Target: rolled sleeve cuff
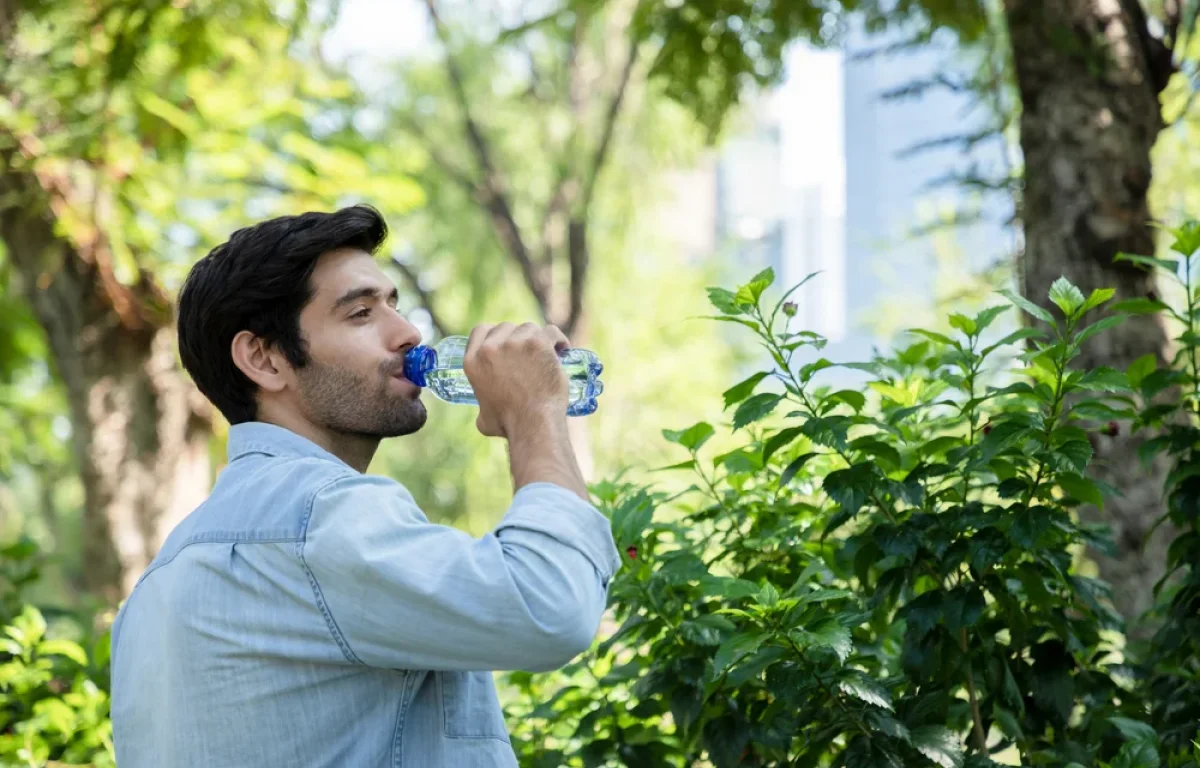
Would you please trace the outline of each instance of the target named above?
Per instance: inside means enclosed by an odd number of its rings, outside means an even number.
[[[523,539],[522,531],[549,537],[582,553],[593,564],[606,586],[622,564],[614,542],[610,521],[593,506],[566,489],[551,483],[540,482],[523,486],[515,495],[512,505],[494,533],[502,540],[514,534]]]

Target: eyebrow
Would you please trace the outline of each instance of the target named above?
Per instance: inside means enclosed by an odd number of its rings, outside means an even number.
[[[344,306],[356,300],[366,297],[378,299],[382,292],[378,287],[365,286],[352,289],[343,295],[336,301],[331,309],[331,313],[335,313]],[[388,295],[388,299],[398,299],[399,293],[397,287],[393,287]]]

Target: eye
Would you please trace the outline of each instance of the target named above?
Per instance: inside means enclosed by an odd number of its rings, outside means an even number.
[[[365,308],[356,312],[351,315],[351,319],[360,319],[368,317],[370,314],[370,308]]]

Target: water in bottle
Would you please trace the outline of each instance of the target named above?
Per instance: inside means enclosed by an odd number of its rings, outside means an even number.
[[[419,387],[431,389],[439,399],[450,403],[478,405],[478,401],[463,369],[463,359],[467,346],[468,338],[464,336],[449,336],[433,346],[420,345],[413,348],[405,355],[404,376]],[[567,375],[569,389],[567,416],[587,416],[598,408],[597,397],[603,392],[603,383],[598,379],[604,368],[593,352],[582,349],[568,349],[558,353]]]

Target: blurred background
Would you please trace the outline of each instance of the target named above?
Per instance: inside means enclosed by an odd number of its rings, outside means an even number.
[[[740,378],[755,352],[743,328],[708,321],[707,286],[737,284],[770,265],[785,287],[819,272],[795,297],[803,325],[831,339],[823,354],[835,361],[861,360],[911,326],[938,328],[948,309],[981,305],[997,287],[1021,286],[1017,256],[1024,252],[1022,120],[1021,41],[1013,33],[1013,9],[992,1],[662,0],[144,0],[0,0],[0,396],[0,543],[30,539],[50,556],[35,587],[39,603],[69,608],[113,602],[131,586],[171,526],[201,501],[223,464],[226,424],[193,389],[177,363],[170,306],[188,267],[237,228],[266,217],[368,201],[383,211],[393,231],[380,260],[399,285],[405,309],[430,342],[485,321],[552,321],[606,362],[606,390],[596,414],[573,425],[581,460],[591,480],[623,474],[640,479],[673,460],[660,430],[723,417],[721,392]],[[474,431],[474,410],[427,399],[431,422],[418,436],[386,442],[371,470],[404,482],[432,518],[481,533],[501,516],[512,491],[503,445]],[[1198,149],[1185,35],[1196,13],[1171,1],[1148,4],[1137,22],[1175,48],[1175,60],[1161,91],[1165,125],[1155,147],[1153,183],[1129,207],[1169,219],[1196,208]]]

